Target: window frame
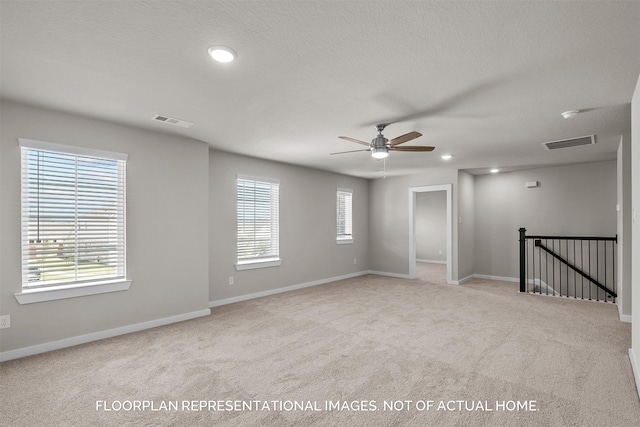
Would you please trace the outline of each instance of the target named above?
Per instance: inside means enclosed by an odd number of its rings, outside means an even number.
[[[353,190],[346,188],[337,188],[336,193],[336,244],[340,245],[347,244],[353,244],[354,241],[353,236]],[[344,204],[344,209],[341,210],[341,203]],[[341,218],[341,214],[345,214],[343,218]],[[345,223],[344,224],[341,229],[341,223]],[[340,233],[343,229],[344,233]],[[341,198],[343,199],[342,203]]]
[[[281,265],[282,260],[280,256],[280,250],[279,246],[280,238],[280,180],[276,179],[260,177],[238,174],[236,178],[236,250],[235,256],[236,260],[235,267],[237,271],[262,268],[275,267]],[[240,193],[240,181],[250,182],[257,184],[268,185],[270,194],[269,211],[270,215],[269,222],[269,230],[271,237],[269,241],[270,253],[265,256],[257,256],[244,258],[240,258],[241,253],[240,242]],[[274,197],[276,198],[274,207]],[[272,252],[275,247],[275,253]],[[254,245],[256,241],[254,238]]]
[[[128,290],[132,281],[126,278],[126,168],[127,154],[22,138],[17,138],[20,147],[21,175],[21,212],[20,216],[21,238],[21,292],[14,294],[20,304],[24,304],[118,291]],[[30,273],[33,263],[29,261],[29,247],[34,236],[29,233],[29,222],[28,199],[30,195],[41,194],[39,189],[32,193],[29,189],[29,172],[25,169],[29,150],[52,153],[56,156],[68,156],[75,170],[75,182],[71,192],[75,195],[74,206],[75,218],[65,231],[72,230],[74,235],[70,244],[74,254],[78,254],[79,231],[82,227],[78,211],[83,202],[78,201],[79,184],[78,165],[83,161],[101,160],[117,161],[118,184],[116,188],[116,206],[117,248],[117,260],[114,264],[115,274],[107,274],[79,281],[79,262],[74,263],[73,270],[74,279],[38,285],[30,285]],[[88,198],[95,197],[95,193],[89,193]],[[50,191],[58,191],[56,186]],[[89,158],[78,161],[80,157]]]

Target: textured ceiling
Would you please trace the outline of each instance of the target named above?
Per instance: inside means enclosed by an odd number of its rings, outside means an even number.
[[[383,164],[364,152],[330,156],[332,152],[364,148],[337,138],[340,134],[367,141],[376,135],[374,123],[392,123],[384,133],[389,139],[416,129],[424,136],[405,145],[434,145],[437,149],[430,153],[392,153],[386,162],[387,176],[405,174],[432,168],[456,168],[481,173],[490,167],[513,168],[614,159],[620,135],[630,130],[630,101],[640,70],[640,1],[551,2],[305,1],[110,1],[100,2],[50,1],[14,2],[1,0],[1,97],[8,99],[195,138],[223,150],[369,178],[380,177]],[[547,152],[540,143],[596,133],[596,145]],[[239,53],[236,62],[218,65],[206,55],[209,45],[226,44]],[[187,130],[150,120],[157,113],[196,123]],[[573,120],[563,120],[560,113],[571,109],[586,110]],[[439,157],[446,152],[456,156],[446,163]]]

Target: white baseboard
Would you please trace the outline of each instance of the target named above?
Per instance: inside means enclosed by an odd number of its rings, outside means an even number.
[[[353,273],[304,283],[275,289],[228,298],[209,302],[209,307],[211,308],[225,305],[254,299],[272,295],[310,287],[342,280],[360,276],[371,273],[370,271],[363,271],[359,272]]]
[[[470,275],[468,276],[458,280],[453,280],[449,282],[449,284],[456,285],[461,285],[477,277],[476,275]]]
[[[627,323],[632,323],[632,315],[628,315],[622,314],[622,306],[619,304],[617,304],[618,308],[619,317],[620,321]]]
[[[447,263],[446,260],[438,260],[420,259],[416,259],[416,262],[428,263],[437,264],[445,264]]]
[[[410,276],[407,274],[392,273],[388,272],[374,271],[371,270],[366,273],[370,274],[383,276],[390,277],[406,279],[410,279]]]
[[[473,278],[489,280],[495,280],[502,281],[519,283],[520,279],[519,278],[511,277],[498,276],[488,275],[479,274],[475,274],[474,273]]]
[[[197,311],[144,322],[78,336],[8,351],[0,352],[0,362],[25,357],[87,343],[94,341],[140,331],[192,319],[212,314],[210,309],[205,309]]]
[[[640,366],[636,363],[636,359],[632,348],[629,348],[629,357],[636,385],[636,390],[638,394],[639,398],[640,396],[640,372],[639,370]]]

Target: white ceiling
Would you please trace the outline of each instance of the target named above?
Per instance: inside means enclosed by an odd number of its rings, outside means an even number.
[[[382,163],[364,152],[330,156],[332,152],[365,148],[337,138],[340,134],[367,141],[375,137],[374,123],[392,123],[384,133],[390,139],[415,129],[424,135],[405,145],[434,145],[437,149],[430,153],[392,153],[386,162],[387,176],[412,173],[431,168],[456,168],[481,173],[490,167],[513,168],[614,159],[620,135],[630,130],[630,101],[640,72],[640,1],[550,2],[480,1],[268,1],[54,1],[16,2],[1,0],[1,94],[3,98],[199,139],[218,149],[369,178],[381,177]],[[597,134],[596,145],[550,151],[543,149],[541,142]],[[214,63],[207,55],[208,46],[224,44],[238,52],[237,60],[229,64]],[[157,113],[196,123],[187,130],[150,120]],[[560,113],[572,109],[587,110],[571,120],[563,120]],[[446,163],[439,157],[446,152],[456,156]]]

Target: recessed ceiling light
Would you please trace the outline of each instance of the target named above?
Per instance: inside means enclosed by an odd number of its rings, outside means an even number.
[[[492,173],[498,173],[499,171],[499,169],[495,168],[494,168],[489,171]]]
[[[450,160],[453,156],[449,154],[445,154],[441,156],[441,159],[446,160]]]
[[[223,46],[213,46],[208,49],[209,55],[215,60],[219,62],[227,63],[233,61],[237,56],[235,52],[230,48]]]
[[[566,111],[561,114],[564,119],[571,119],[577,116],[579,112],[578,110],[568,110],[570,111]]]

